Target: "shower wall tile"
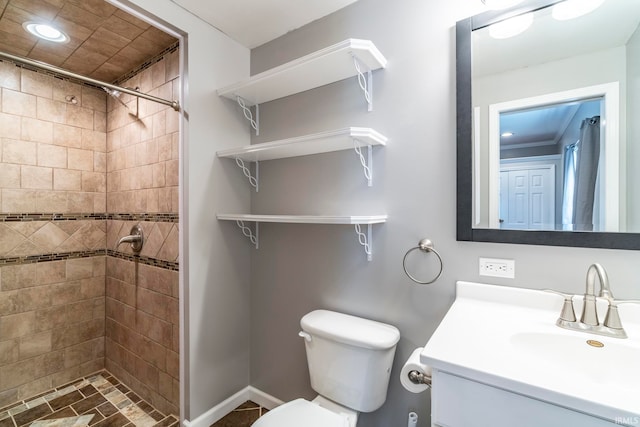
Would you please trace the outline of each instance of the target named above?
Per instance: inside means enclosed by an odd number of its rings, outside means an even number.
[[[10,89],[19,90],[20,86],[20,70],[12,64],[5,62],[0,62],[0,88],[5,88]]]
[[[123,94],[124,107],[102,91],[0,63],[0,214],[15,214],[0,222],[0,259],[8,264],[0,264],[0,406],[109,366],[139,394],[166,412],[179,413],[179,378],[178,223],[178,172],[179,114],[168,107]],[[160,97],[175,98],[179,55],[174,52],[123,84]],[[114,250],[116,241],[135,224],[142,224],[147,241],[136,263],[128,244]],[[74,216],[65,218],[26,218],[26,213],[99,213],[112,212],[108,220]],[[102,251],[107,248],[109,256],[73,257],[75,253]],[[63,254],[65,259],[52,261],[48,254]],[[37,257],[35,263],[24,257]]]
[[[100,90],[64,81],[51,76],[2,63],[0,69],[0,124],[3,131],[0,141],[0,213],[39,212],[90,212],[106,210],[106,95]],[[76,104],[66,101],[67,96],[75,96]]]
[[[77,220],[75,221],[40,221],[18,222],[6,222],[0,223],[0,257],[16,257],[42,254],[87,251],[105,248],[106,242],[107,225],[105,220]]]
[[[130,96],[124,94],[120,99],[128,106],[126,107],[110,98],[107,102],[107,126],[108,130],[106,138],[107,158],[106,162],[107,180],[107,212],[178,212],[178,172],[179,114],[169,107],[141,99],[137,101]],[[173,96],[173,80],[177,79],[175,63],[178,54],[174,53],[122,84],[131,87],[139,86],[142,91],[161,97],[169,98]]]
[[[19,265],[0,266],[0,401],[5,404],[39,393],[77,377],[104,368],[105,288],[106,256],[96,256],[87,258]],[[39,224],[25,222],[16,227],[28,235],[27,229],[35,230]]]
[[[1,113],[0,111],[0,127],[3,131],[3,137],[5,138],[20,139],[20,122],[15,120],[15,116],[9,114]],[[0,78],[2,78],[1,74]]]
[[[119,239],[130,234],[131,227],[138,224],[142,227],[145,238],[145,242],[140,255],[165,261],[178,262],[178,254],[179,232],[177,223],[163,222],[141,221],[107,220],[106,242],[107,248],[115,249],[115,245]],[[124,253],[133,254],[131,247],[123,244],[117,250]]]
[[[31,95],[17,91],[6,89],[2,89],[2,112],[12,114],[19,116],[36,118],[36,106],[37,100],[36,96]]]
[[[160,409],[169,412],[176,411],[179,406],[179,394],[176,390],[179,383],[179,348],[178,344],[179,328],[178,303],[178,272],[143,264],[136,264],[131,261],[111,257],[107,259],[106,320],[106,365],[109,370],[119,377],[124,379],[134,391]]]

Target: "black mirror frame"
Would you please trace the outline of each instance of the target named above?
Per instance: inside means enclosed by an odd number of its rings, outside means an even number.
[[[528,231],[472,228],[472,177],[473,173],[472,150],[472,115],[471,32],[513,16],[547,7],[563,0],[528,0],[518,6],[502,11],[490,11],[459,21],[456,25],[456,76],[457,92],[456,96],[457,114],[457,241],[466,241],[557,246],[639,250],[640,246],[640,233],[551,231]]]

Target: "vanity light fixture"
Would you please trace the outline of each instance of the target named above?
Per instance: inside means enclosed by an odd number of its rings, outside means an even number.
[[[522,2],[524,0],[481,0],[483,4],[484,4],[490,9],[495,10],[499,10],[508,8],[516,5],[517,4]]]
[[[516,16],[494,24],[489,27],[489,35],[495,39],[504,39],[513,37],[525,31],[531,26],[534,17],[532,13],[527,13],[522,15]]]
[[[39,22],[28,21],[22,24],[23,28],[30,33],[42,39],[58,43],[65,43],[69,40],[69,36],[60,30],[48,24]]]
[[[576,18],[587,14],[593,11],[602,5],[605,0],[566,0],[555,5],[552,10],[552,15],[554,19],[562,21]]]

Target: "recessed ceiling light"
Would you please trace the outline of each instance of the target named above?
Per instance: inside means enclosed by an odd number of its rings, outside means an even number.
[[[605,0],[567,0],[557,4],[552,8],[552,16],[557,20],[570,20],[587,14],[593,11],[603,4]]]
[[[499,10],[508,8],[512,6],[514,6],[522,2],[524,0],[480,0],[490,9],[495,10]]]
[[[29,21],[24,23],[23,24],[23,28],[30,33],[42,39],[54,42],[60,43],[64,43],[68,41],[69,37],[63,32],[48,24]]]
[[[532,13],[528,13],[513,17],[489,26],[489,33],[492,38],[499,39],[504,39],[513,37],[525,31],[531,26],[534,17]]]

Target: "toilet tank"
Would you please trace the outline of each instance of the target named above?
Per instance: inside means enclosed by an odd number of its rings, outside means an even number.
[[[324,310],[316,310],[305,315],[301,320],[301,329],[309,335],[305,337],[305,345],[312,388],[322,396],[342,405],[360,412],[371,412],[381,407],[385,400],[397,342],[401,336],[398,329],[391,325],[340,313]]]

